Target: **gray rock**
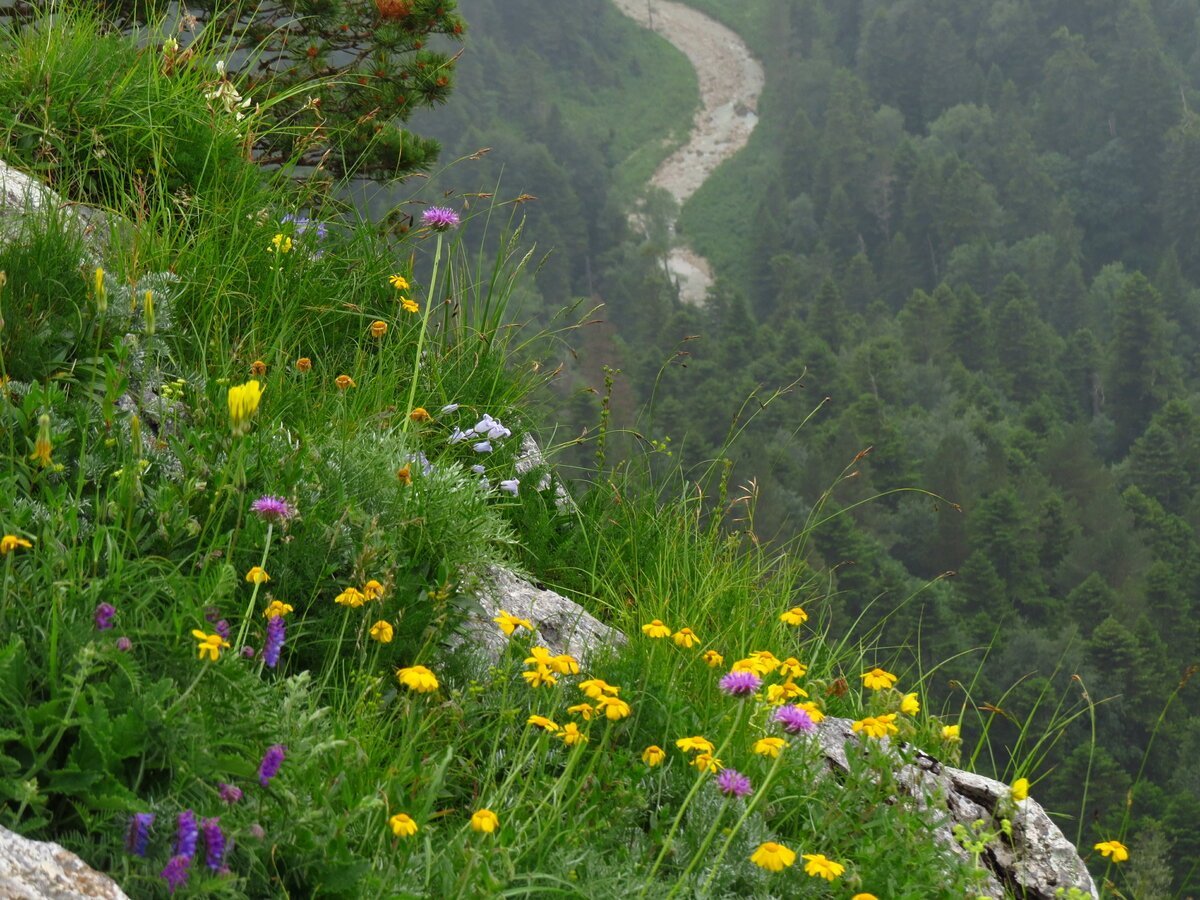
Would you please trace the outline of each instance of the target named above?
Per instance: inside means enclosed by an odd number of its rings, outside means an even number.
[[[518,476],[523,476],[531,470],[548,466],[543,453],[535,438],[527,433],[522,437],[522,444],[515,460],[514,467]],[[540,492],[546,490],[553,482],[555,493],[555,503],[559,511],[575,510],[574,503],[561,480],[547,468],[538,482],[536,490]]]
[[[1031,900],[1055,900],[1056,890],[1074,888],[1098,899],[1098,891],[1077,850],[1033,797],[1020,802],[1012,819],[1012,843],[1001,837],[991,842],[979,861],[986,867],[986,877],[979,895],[999,899],[1014,895]],[[955,825],[971,826],[974,821],[984,820],[990,828],[998,828],[997,807],[1010,796],[1010,786],[976,774],[942,765],[938,760],[918,750],[911,762],[904,759],[891,742],[884,738],[880,743],[892,752],[897,763],[896,779],[918,808],[929,812],[934,839],[964,859],[969,856],[952,834]],[[818,727],[817,738],[830,771],[849,772],[849,753],[860,750],[860,739],[847,719],[825,718]]]
[[[535,627],[534,645],[546,647],[553,654],[569,653],[582,664],[599,648],[625,643],[626,636],[600,622],[576,603],[550,590],[538,588],[509,570],[499,567],[490,567],[487,579],[477,598],[483,611],[481,615],[471,615],[464,627],[468,641],[493,663],[498,662],[506,647],[508,639],[491,619],[502,609],[515,616],[529,620]]]
[[[0,159],[0,241],[12,240],[20,232],[26,216],[44,214],[54,210],[60,212],[65,219],[78,227],[92,256],[83,262],[90,264],[98,262],[106,250],[113,219],[103,210],[81,204],[67,203],[55,192],[38,180],[12,167]]]
[[[128,900],[127,895],[107,876],[92,869],[78,857],[56,844],[29,840],[0,826],[0,900],[74,900],[78,898],[98,898],[102,900]]]

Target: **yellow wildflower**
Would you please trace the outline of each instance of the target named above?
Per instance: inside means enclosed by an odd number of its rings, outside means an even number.
[[[782,684],[769,685],[767,689],[767,698],[769,703],[776,705],[787,702],[797,697],[808,697],[808,693],[801,688],[790,679]]]
[[[852,730],[856,732],[865,732],[870,738],[882,738],[888,735],[897,733],[898,729],[894,722],[896,714],[892,713],[875,717],[867,717],[852,723]]]
[[[898,679],[897,676],[878,667],[867,672],[863,673],[861,677],[866,688],[873,690],[879,690],[892,688]]]
[[[589,704],[584,703],[568,707],[567,712],[572,715],[576,715],[589,722],[596,714],[596,709]]]
[[[585,695],[594,700],[599,699],[602,695],[607,694],[615,696],[619,694],[621,688],[609,684],[602,679],[594,678],[579,683],[578,687]]]
[[[801,678],[807,674],[807,666],[799,661],[794,657],[790,657],[779,664],[778,669],[779,673],[790,679],[793,678]]]
[[[799,708],[805,710],[814,723],[820,723],[825,717],[823,712],[815,701],[794,704]]]
[[[364,594],[355,587],[347,587],[338,595],[334,598],[334,602],[340,605],[357,608],[362,606],[366,599]]]
[[[523,661],[527,666],[541,666],[553,669],[552,663],[555,658],[546,647],[535,646],[530,649],[530,656],[525,658]]]
[[[669,627],[663,624],[661,620],[656,619],[651,622],[642,626],[642,630],[645,635],[653,639],[659,639],[667,637],[671,635],[671,631]]]
[[[574,746],[578,744],[582,744],[588,741],[587,735],[580,731],[575,722],[569,722],[563,728],[559,736],[567,746]]]
[[[1017,802],[1023,801],[1028,797],[1030,784],[1027,778],[1019,778],[1012,784],[1011,789],[1012,799]]]
[[[829,859],[820,854],[804,854],[802,859],[806,860],[805,871],[810,877],[819,877],[831,882],[841,876],[845,870],[845,865]]]
[[[418,303],[410,298],[405,297],[401,299],[401,306],[404,311],[411,314],[418,313],[420,308]]]
[[[376,320],[370,325],[369,330],[371,336],[376,339],[380,339],[384,337],[388,330],[388,326],[387,322],[380,320]]]
[[[750,857],[751,861],[758,866],[772,872],[779,872],[795,863],[796,853],[782,844],[768,841],[761,844]]]
[[[222,648],[227,648],[231,645],[219,634],[208,634],[199,630],[193,630],[192,634],[198,643],[198,658],[202,660],[207,656],[211,661],[216,662],[219,658],[219,653]]]
[[[278,600],[274,599],[267,606],[263,614],[268,619],[286,615],[294,610],[293,606]]]
[[[297,358],[295,365],[297,370],[302,373],[306,373],[312,370],[312,362],[310,358],[306,357]]]
[[[701,736],[693,736],[676,740],[676,746],[681,750],[685,752],[699,752],[711,754],[715,748],[711,741]]]
[[[416,407],[410,412],[409,417],[411,421],[419,423],[430,421],[432,417],[428,411],[423,407]]]
[[[780,621],[787,625],[796,626],[802,625],[807,621],[809,617],[805,610],[801,606],[796,606],[779,615]]]
[[[399,669],[396,674],[399,681],[402,685],[417,693],[430,693],[438,690],[439,684],[434,673],[426,667],[421,665],[415,665]]]
[[[643,752],[641,757],[644,763],[650,767],[655,767],[661,764],[666,758],[666,754],[664,750],[657,745],[649,745]]]
[[[547,666],[539,665],[532,671],[523,672],[522,676],[527,682],[531,688],[536,688],[543,685],[554,686],[557,682],[557,678]]]
[[[250,419],[259,406],[262,394],[262,387],[258,381],[252,379],[244,384],[230,387],[228,391],[227,399],[233,435],[243,435],[248,431]]]
[[[361,592],[365,600],[370,601],[376,600],[382,597],[384,593],[384,587],[379,581],[372,579],[367,582],[363,587]]]
[[[879,900],[875,895],[867,893],[858,893],[853,896],[850,900]]]
[[[416,834],[418,830],[418,825],[410,816],[404,813],[398,813],[390,818],[388,822],[393,832],[396,837],[408,837]]]
[[[682,628],[671,637],[677,645],[686,649],[689,649],[699,643],[699,639],[690,628]]]
[[[38,432],[34,446],[34,450],[30,455],[30,459],[36,460],[41,468],[46,468],[52,466],[51,420],[49,414],[41,414],[38,420]]]
[[[749,671],[760,677],[768,675],[774,669],[774,664],[757,656],[752,656],[735,661],[731,667],[731,671],[735,672],[744,671]]]
[[[550,663],[550,668],[560,674],[566,675],[579,674],[580,670],[578,662],[571,655],[563,653],[553,657]]]
[[[270,577],[264,568],[256,565],[251,568],[245,575],[245,581],[256,585],[260,585],[270,580]]]
[[[535,631],[532,623],[528,620],[517,617],[509,613],[505,610],[501,609],[498,615],[492,619],[500,628],[506,636],[511,636],[517,627],[523,627],[529,631]]]
[[[786,742],[783,738],[775,737],[765,737],[756,741],[753,747],[753,751],[757,754],[774,758],[778,757],[780,753],[786,746]]]
[[[716,758],[710,753],[699,753],[691,760],[690,764],[702,772],[717,773],[724,767],[722,760]]]
[[[945,741],[952,743],[957,742],[961,740],[960,733],[960,726],[956,724],[952,725],[945,725],[942,729],[942,736]]]
[[[0,540],[0,556],[5,556],[9,553],[19,548],[31,548],[33,543],[16,535],[6,534]]]
[[[475,831],[480,833],[489,834],[493,833],[499,826],[499,820],[496,814],[490,810],[486,809],[481,809],[474,812],[470,821],[470,827]]]
[[[603,711],[609,720],[615,721],[629,716],[631,712],[631,708],[628,703],[616,697],[602,696],[597,700],[597,709]]]
[[[724,657],[718,651],[710,649],[706,651],[702,654],[702,658],[707,665],[714,668],[722,666],[724,662]]]
[[[271,240],[271,245],[267,248],[268,252],[285,254],[291,251],[293,246],[293,242],[291,238],[278,232]]]
[[[913,716],[917,714],[920,709],[920,705],[917,692],[905,694],[902,699],[900,709],[903,714]]]
[[[547,731],[552,732],[558,732],[559,726],[549,718],[539,715],[530,715],[527,720],[527,724],[534,725]]]
[[[1094,849],[1100,852],[1104,857],[1109,858],[1115,863],[1120,863],[1129,860],[1129,852],[1126,846],[1122,843],[1116,840],[1108,840],[1094,845]]]
[[[351,387],[356,387],[355,381],[349,376],[345,374],[341,374],[335,378],[335,383],[339,390],[345,390]]]
[[[380,643],[389,643],[393,640],[394,632],[393,626],[388,622],[384,620],[379,620],[373,624],[369,632],[370,637]]]
[[[395,288],[402,291],[410,289],[410,284],[401,274],[394,274],[389,277],[389,283]]]

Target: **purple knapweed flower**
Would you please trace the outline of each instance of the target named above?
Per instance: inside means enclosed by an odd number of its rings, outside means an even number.
[[[485,440],[474,444],[472,448],[476,453],[487,453],[492,452],[493,448],[491,443]]]
[[[103,602],[96,606],[94,613],[94,618],[95,628],[100,631],[108,630],[113,627],[113,619],[116,613],[116,609],[111,603]]]
[[[721,770],[716,779],[716,784],[721,793],[728,797],[746,797],[752,792],[751,779],[731,768]]]
[[[272,669],[276,667],[285,639],[285,621],[284,616],[278,615],[270,618],[267,623],[266,637],[262,653],[264,662],[267,667]]]
[[[172,857],[160,874],[168,883],[169,892],[173,894],[177,889],[187,882],[189,875],[190,856],[177,855]]]
[[[261,762],[258,772],[259,783],[264,787],[268,786],[269,782],[277,775],[286,754],[285,747],[279,744],[271,746],[266,752]]]
[[[780,723],[785,732],[792,735],[812,732],[817,726],[807,711],[795,705],[787,705],[779,708],[774,715],[774,720]]]
[[[191,858],[195,855],[198,836],[198,824],[194,812],[189,809],[180,813],[178,817],[177,834],[175,849],[175,855]]]
[[[231,631],[229,623],[225,619],[221,619],[214,623],[214,631],[224,640],[228,641],[230,636]]]
[[[265,829],[258,823],[253,823],[248,830],[248,835],[258,840],[262,840],[265,836]]]
[[[431,206],[424,210],[421,217],[421,224],[437,231],[445,231],[459,225],[461,221],[459,215],[450,208],[444,207]]]
[[[252,659],[256,656],[256,652],[252,646],[247,645],[242,647],[240,653],[243,659]]]
[[[243,798],[243,791],[235,785],[224,783],[218,783],[218,793],[221,800],[230,805],[238,803]]]
[[[131,639],[126,636],[120,636],[116,642],[116,649],[121,652],[128,652],[132,650],[133,645]]]
[[[154,813],[138,813],[131,816],[127,829],[125,840],[125,845],[128,852],[141,857],[146,856],[150,830],[155,818]]]
[[[297,509],[283,498],[270,495],[265,495],[255,500],[251,505],[251,510],[266,522],[285,522],[297,514]]]
[[[502,491],[508,492],[514,497],[518,495],[519,489],[519,481],[516,479],[507,479],[499,482],[498,487]]]
[[[209,818],[204,820],[201,827],[204,835],[205,845],[205,862],[210,871],[217,872],[222,868],[226,846],[225,837],[220,827],[218,818]]]
[[[735,671],[727,674],[720,679],[719,686],[722,691],[731,696],[740,697],[747,697],[753,695],[762,685],[762,679],[751,671]]]

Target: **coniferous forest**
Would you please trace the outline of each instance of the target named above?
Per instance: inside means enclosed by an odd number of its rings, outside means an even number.
[[[990,739],[976,766],[1002,769],[1009,754],[1036,760],[1035,791],[1079,842],[1128,821],[1139,854],[1161,860],[1161,882],[1143,895],[1200,890],[1200,681],[1192,677],[1200,658],[1200,354],[1200,3],[1195,0],[957,0],[757,0],[741,4],[689,0],[742,35],[765,65],[767,80],[752,141],[681,209],[680,234],[714,262],[718,281],[703,306],[681,304],[663,266],[666,228],[632,231],[624,212],[652,168],[637,153],[652,108],[659,137],[686,126],[690,94],[683,57],[597,0],[560,0],[551,15],[529,0],[464,0],[460,7],[475,29],[459,68],[458,103],[438,112],[426,129],[446,142],[443,161],[492,145],[495,153],[440,176],[456,188],[529,194],[523,236],[548,252],[517,317],[542,323],[570,300],[604,304],[595,321],[567,337],[554,416],[566,457],[593,453],[590,443],[569,444],[605,410],[666,465],[724,473],[729,490],[754,508],[744,525],[758,540],[787,544],[827,575],[838,621],[905,651],[947,710],[962,710]]]

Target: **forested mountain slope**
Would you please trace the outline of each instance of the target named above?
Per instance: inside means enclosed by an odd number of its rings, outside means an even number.
[[[695,0],[693,4],[737,29],[761,55],[769,75],[755,138],[683,210],[682,229],[718,267],[718,284],[704,310],[678,305],[659,268],[661,247],[628,234],[616,210],[587,203],[559,209],[563,196],[622,198],[594,187],[620,177],[620,165],[585,165],[561,147],[505,182],[544,197],[542,233],[555,236],[561,266],[538,281],[547,308],[588,292],[606,301],[608,327],[582,334],[583,373],[600,358],[620,366],[614,414],[657,438],[670,435],[690,463],[717,457],[745,399],[758,385],[803,384],[756,416],[732,450],[735,482],[757,484],[756,532],[764,539],[796,535],[831,484],[838,483],[807,548],[838,588],[839,621],[880,628],[897,647],[909,647],[946,704],[977,708],[999,772],[1028,763],[1039,797],[1064,814],[1082,842],[1129,817],[1148,872],[1169,873],[1176,889],[1200,889],[1200,845],[1192,824],[1200,814],[1200,698],[1189,674],[1200,658],[1195,599],[1200,595],[1200,382],[1196,349],[1200,334],[1200,136],[1196,0],[893,2],[770,0],[734,5]],[[579,132],[568,113],[566,64],[545,103],[475,119],[477,133],[531,136],[525,154]],[[541,52],[607,15],[590,3],[551,18],[511,13],[510,51]],[[1083,712],[1052,747],[1026,741],[1077,710]],[[559,419],[593,422],[590,401],[574,396]]]

